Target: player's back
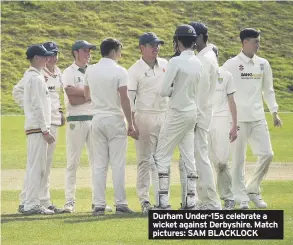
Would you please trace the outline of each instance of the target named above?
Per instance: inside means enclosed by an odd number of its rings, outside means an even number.
[[[95,64],[88,67],[86,74],[86,82],[90,89],[90,93],[95,115],[108,116],[119,115],[123,116],[123,112],[121,106],[120,97],[118,89],[122,86],[127,86],[128,82],[128,75],[127,70],[120,66],[113,60],[109,58],[102,58],[99,62]]]

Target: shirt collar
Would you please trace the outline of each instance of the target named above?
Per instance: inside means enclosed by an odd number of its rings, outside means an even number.
[[[212,49],[207,46],[208,47],[203,48],[200,52],[199,51],[197,55],[200,56],[202,56],[208,52],[211,51],[213,52]]]
[[[151,69],[152,69],[143,59],[141,56],[140,61],[141,67],[144,68],[142,69],[147,71]],[[157,58],[154,68],[157,66],[160,66],[160,64]]]
[[[115,64],[116,66],[117,62],[110,58],[106,58],[104,57],[100,59],[100,62],[105,63],[111,64]]]
[[[42,71],[40,71],[34,67],[30,66],[31,67],[27,70],[29,71],[34,71],[41,75],[42,75],[41,72]]]
[[[248,64],[251,60],[252,61],[254,65],[255,63],[255,55],[251,58],[250,58],[247,56],[241,51],[239,55],[239,56],[244,62]]]
[[[193,50],[188,50],[190,49],[186,50],[185,50],[181,52],[180,56],[193,55],[195,55]]]
[[[79,71],[84,74],[86,69],[88,66],[87,64],[86,67],[84,69],[80,67],[77,65],[76,65],[75,61],[72,65],[72,66],[75,70]]]

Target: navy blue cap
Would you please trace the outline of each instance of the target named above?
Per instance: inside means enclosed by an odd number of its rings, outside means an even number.
[[[179,25],[176,29],[174,36],[187,36],[196,37],[197,35],[193,27],[192,26],[185,24],[181,24],[183,25]]]
[[[54,52],[48,51],[47,50],[43,45],[39,44],[34,44],[36,45],[32,45],[27,49],[26,53],[27,59],[31,59],[35,56],[37,55],[38,56],[53,56],[54,54]]]
[[[188,25],[191,25],[194,29],[197,35],[204,34],[202,35],[207,35],[208,33],[208,28],[205,26],[206,25],[200,22],[192,22]]]
[[[84,40],[79,40],[75,42],[72,47],[72,51],[78,50],[82,48],[96,50],[96,46]]]
[[[160,40],[155,33],[151,32],[147,32],[140,36],[139,41],[139,45],[146,45],[147,43],[152,44],[164,44],[164,41]]]
[[[59,51],[58,45],[54,42],[46,42],[42,45],[48,50],[46,51],[57,52]]]

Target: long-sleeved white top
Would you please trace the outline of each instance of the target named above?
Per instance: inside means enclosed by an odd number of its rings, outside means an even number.
[[[160,89],[162,85],[166,72],[168,61],[161,58],[157,58],[156,65],[152,68],[141,58],[130,67],[128,71],[130,82],[128,89],[129,89],[129,94],[132,99],[135,99],[135,105],[132,111],[156,112],[160,113],[166,111],[167,107],[168,98],[160,96]]]
[[[60,100],[60,93],[62,88],[61,73],[60,69],[56,66],[55,67],[55,73],[53,74],[50,72],[45,68],[41,70],[46,82],[46,85],[48,89],[51,101],[51,124],[57,126],[61,125],[61,116],[60,111],[61,107]],[[12,94],[15,102],[20,106],[23,107],[24,91],[24,82],[25,80],[23,78],[14,86]]]
[[[45,79],[42,73],[36,69],[31,66],[24,74],[23,78],[24,88],[23,104],[25,116],[25,130],[28,131],[36,130],[40,129],[43,132],[49,129],[51,124],[51,101],[48,89],[45,82]]]
[[[162,85],[161,92],[161,96],[166,97],[170,97],[168,105],[168,109],[173,109],[179,111],[186,111],[197,110],[197,106],[198,86],[201,81],[202,71],[202,67],[201,63],[192,50],[184,50],[180,56],[171,58],[168,64],[166,74]]]
[[[266,59],[258,57],[259,56],[255,55],[251,58],[247,57],[242,51],[237,56],[226,61],[222,67],[227,70],[232,74],[236,90],[235,96],[235,100],[237,109],[237,115],[238,121],[243,122],[247,122],[256,121],[260,120],[265,119],[264,108],[262,99],[262,95],[271,113],[277,112],[278,106],[276,102],[274,89],[273,86],[273,77],[271,68],[269,63]]]
[[[101,60],[97,63],[88,67],[85,76],[85,86],[88,86],[90,91],[91,99],[93,103],[93,107],[94,115],[99,117],[120,116],[124,117],[120,99],[120,95],[118,89],[129,84],[129,79],[127,70],[119,65],[113,60],[109,58],[101,58]]]
[[[203,73],[202,82],[198,88],[199,92],[198,103],[199,107],[198,120],[197,126],[205,130],[209,130],[211,123],[213,115],[213,96],[215,91],[218,74],[218,65],[217,58],[214,52],[208,47],[203,48],[196,56],[201,62],[203,67]]]
[[[228,96],[228,95],[233,94],[236,92],[231,73],[226,70],[225,70],[220,67],[217,81],[216,86],[215,92],[213,96],[213,117],[226,117],[230,115],[229,111]]]
[[[67,85],[70,85],[79,88],[84,88],[84,84],[85,74],[80,71],[78,66],[74,63],[68,67],[63,71],[62,76],[62,81],[64,89]],[[66,108],[66,116],[78,116],[89,115],[93,115],[93,104],[90,102],[85,103],[80,105],[71,105],[69,101],[68,97],[65,91],[64,92],[64,100]]]

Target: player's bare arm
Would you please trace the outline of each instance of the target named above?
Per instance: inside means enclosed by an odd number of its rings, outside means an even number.
[[[232,119],[232,123],[231,128],[229,133],[230,141],[231,142],[235,141],[237,138],[237,133],[238,129],[237,124],[237,113],[236,104],[234,98],[234,93],[227,95],[228,97],[228,103],[231,114]]]
[[[127,121],[128,123],[128,135],[135,139],[138,139],[138,135],[136,133],[135,129],[133,125],[132,113],[131,110],[130,99],[129,99],[127,86],[123,86],[118,89],[120,95],[121,105]]]

